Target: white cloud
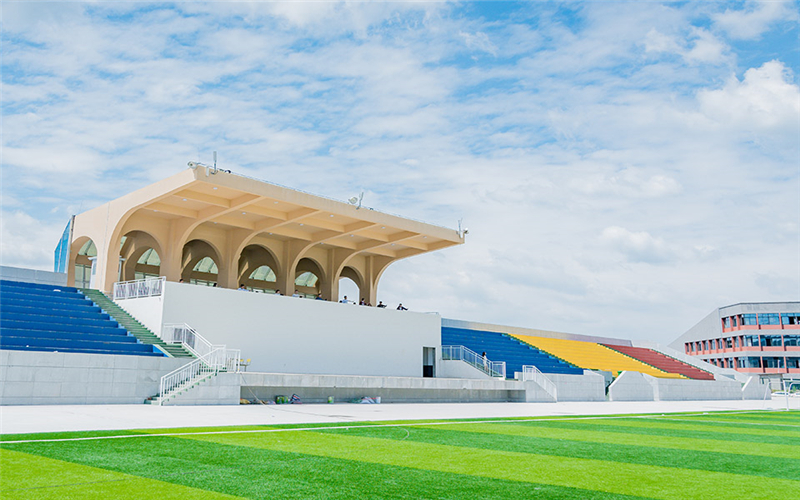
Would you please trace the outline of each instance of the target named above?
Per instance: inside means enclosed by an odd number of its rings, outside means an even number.
[[[61,224],[55,223],[45,224],[24,212],[18,210],[9,212],[4,210],[0,212],[0,220],[2,224],[0,231],[0,255],[4,266],[32,268],[43,270],[52,270],[54,250],[63,231],[66,221]]]
[[[783,131],[796,138],[798,131],[798,116],[800,116],[800,87],[792,82],[790,72],[781,61],[773,60],[763,64],[760,68],[751,68],[746,71],[742,82],[732,75],[723,87],[715,90],[702,90],[697,94],[702,111],[709,117],[727,128],[735,128],[747,130]]]
[[[622,253],[632,262],[640,262],[654,264],[672,261],[675,257],[675,253],[665,242],[662,238],[654,237],[647,232],[633,232],[625,228],[617,226],[611,226],[603,229],[600,240],[611,248]]]
[[[797,275],[797,208],[797,89],[782,62],[751,69],[739,80],[729,76],[741,51],[764,50],[748,44],[725,46],[716,31],[693,26],[706,10],[690,4],[588,2],[573,10],[551,2],[508,6],[512,15],[475,14],[469,4],[365,3],[183,3],[138,9],[130,4],[74,4],[35,15],[39,5],[4,19],[4,30],[15,35],[3,43],[3,213],[4,260],[48,269],[52,263],[52,249],[70,213],[91,207],[176,172],[192,159],[207,161],[216,149],[224,168],[342,200],[365,190],[365,203],[377,209],[452,227],[463,216],[470,230],[467,245],[398,262],[382,278],[379,299],[457,318],[569,331],[634,337],[638,320],[658,325],[645,334],[668,342],[680,333],[675,317],[688,326],[725,300],[783,298],[756,276]],[[765,59],[791,60],[791,51],[777,46]],[[25,240],[44,250],[22,247]]]
[[[798,16],[795,2],[773,1],[747,1],[743,10],[736,10],[726,9],[724,13],[716,14],[711,17],[716,25],[734,39],[747,40],[756,39],[778,22],[796,21]]]

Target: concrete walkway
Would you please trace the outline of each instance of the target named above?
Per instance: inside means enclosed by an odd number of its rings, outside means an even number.
[[[604,415],[635,413],[657,413],[786,409],[786,399],[779,398],[769,401],[696,401],[674,402],[571,402],[549,403],[462,403],[440,404],[345,404],[202,406],[102,405],[24,406],[0,406],[0,433],[7,434],[72,431],[140,429],[218,426],[295,424],[427,419],[467,419],[537,416]],[[800,409],[800,398],[790,398],[789,405],[791,409]]]

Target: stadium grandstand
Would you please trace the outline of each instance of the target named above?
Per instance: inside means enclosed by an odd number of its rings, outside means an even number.
[[[464,233],[194,164],[190,169],[71,218],[56,248],[54,272],[0,267],[0,361],[4,366],[2,404],[150,403],[188,405],[273,401],[294,393],[307,402],[354,400],[367,396],[387,402],[678,400],[701,399],[760,399],[769,393],[756,377],[702,361],[681,351],[650,343],[445,319],[437,314],[339,303],[339,280],[352,279],[365,303],[375,305],[380,277],[397,260],[464,244]]]

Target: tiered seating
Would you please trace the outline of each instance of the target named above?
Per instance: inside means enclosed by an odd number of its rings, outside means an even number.
[[[519,340],[566,361],[586,369],[599,370],[612,372],[616,376],[622,371],[635,371],[662,378],[686,378],[678,373],[669,373],[597,343],[553,338],[518,335],[511,335]]]
[[[0,285],[0,349],[45,351],[165,356],[150,345],[141,344],[115,321],[74,288],[1,280]]]
[[[583,370],[553,357],[502,333],[447,327],[442,327],[442,345],[462,345],[480,354],[486,352],[488,358],[494,361],[505,361],[507,377],[513,378],[515,372],[522,372],[522,365],[535,365],[542,373],[573,374],[582,374]]]
[[[714,376],[710,373],[675,359],[659,352],[645,348],[607,344],[602,344],[607,347],[646,363],[655,367],[671,373],[678,373],[692,379],[703,380],[714,380]]]

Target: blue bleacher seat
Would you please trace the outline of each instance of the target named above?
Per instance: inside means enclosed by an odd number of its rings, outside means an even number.
[[[462,345],[479,354],[486,352],[488,358],[494,361],[505,361],[507,377],[513,378],[515,372],[522,372],[522,365],[535,365],[542,373],[563,374],[583,374],[583,370],[580,368],[553,357],[533,347],[523,343],[503,333],[486,331],[447,327],[442,327],[442,345]]]
[[[70,352],[156,356],[165,356],[150,344],[142,344],[93,302],[73,287],[59,286],[0,280],[0,349]]]

